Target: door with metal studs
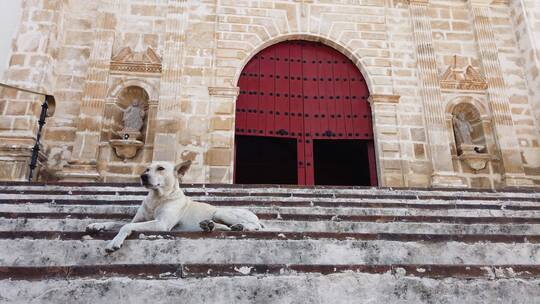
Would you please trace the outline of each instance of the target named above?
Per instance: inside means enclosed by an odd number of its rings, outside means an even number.
[[[334,178],[339,182],[340,176],[350,175],[350,180],[343,180],[343,184],[373,186],[377,184],[371,113],[370,106],[368,102],[369,92],[363,76],[353,62],[336,50],[320,43],[304,41],[286,41],[266,48],[251,59],[242,72],[239,82],[240,92],[236,105],[235,136],[236,140],[235,163],[235,183],[285,183],[295,179],[298,185],[332,184],[332,182],[322,182]],[[270,178],[259,182],[257,178],[272,170],[280,172],[268,173],[273,176],[291,174],[292,165],[297,176],[283,180]],[[296,149],[296,154],[287,159],[284,153],[294,154]],[[323,175],[333,170],[333,177]],[[348,169],[363,172],[346,172]],[[272,161],[272,156],[280,154]]]

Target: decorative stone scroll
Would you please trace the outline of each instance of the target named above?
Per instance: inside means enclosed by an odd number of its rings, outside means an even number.
[[[145,51],[141,52],[134,51],[129,47],[124,47],[119,53],[112,58],[111,63],[111,71],[119,72],[136,73],[154,73],[159,74],[162,70],[161,59],[153,49],[149,47]]]
[[[483,76],[472,66],[470,65],[463,69],[457,69],[457,55],[454,58],[454,64],[448,67],[448,68],[442,76],[440,83],[442,89],[451,90],[486,90],[488,87],[487,83]]]

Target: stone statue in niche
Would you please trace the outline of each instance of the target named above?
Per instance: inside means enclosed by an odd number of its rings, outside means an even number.
[[[123,132],[127,133],[128,132],[139,132],[143,126],[144,122],[145,112],[140,106],[140,101],[137,99],[133,99],[131,105],[126,108],[123,113],[123,123],[124,125]]]
[[[459,113],[453,117],[453,123],[454,131],[456,138],[456,144],[460,147],[463,145],[473,145],[472,136],[473,128],[469,121],[466,120],[464,113]]]
[[[134,98],[129,106],[124,110],[122,119],[123,123],[123,128],[119,135],[120,135],[122,139],[114,139],[110,140],[111,146],[115,149],[116,155],[126,161],[136,156],[137,152],[144,144],[143,142],[139,140],[141,137],[141,130],[144,124],[145,111],[141,108],[139,99]]]

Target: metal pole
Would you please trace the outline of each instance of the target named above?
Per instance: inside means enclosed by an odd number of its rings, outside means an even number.
[[[38,122],[39,124],[39,128],[36,137],[36,141],[34,146],[32,149],[32,154],[31,161],[29,165],[30,169],[28,180],[31,183],[33,176],[33,172],[37,165],[37,161],[40,149],[40,142],[42,130],[47,116],[47,111],[49,106],[49,102],[52,101],[54,102],[54,97],[50,95],[46,95],[45,100],[41,106],[40,118]]]

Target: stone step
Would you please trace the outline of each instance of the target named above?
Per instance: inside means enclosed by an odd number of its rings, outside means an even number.
[[[540,199],[540,193],[535,191],[511,192],[500,192],[476,190],[469,191],[461,190],[457,191],[448,189],[440,190],[412,189],[407,190],[383,188],[357,188],[325,187],[282,187],[266,186],[256,187],[252,185],[240,187],[233,187],[237,185],[190,185],[182,189],[189,195],[206,196],[232,196],[236,195],[249,196],[314,197],[328,197],[357,198],[370,197],[391,198],[400,197],[408,199],[453,199],[457,198],[467,200],[480,198],[486,200],[492,199],[515,200],[536,200]],[[24,194],[71,195],[137,195],[141,196],[146,195],[147,190],[139,186],[122,187],[110,186],[101,186],[94,184],[78,187],[72,187],[60,185],[54,186],[38,186],[29,184],[16,186],[0,186],[0,192],[7,194]]]
[[[115,230],[89,236],[84,230],[89,223],[113,220],[129,222],[147,191],[136,184],[52,184],[0,183],[0,302],[10,303],[75,301],[94,304],[97,298],[116,302],[145,303],[159,299],[172,302],[194,295],[203,302],[231,302],[238,303],[291,302],[291,297],[305,303],[332,302],[353,302],[376,298],[378,303],[409,302],[455,302],[470,303],[501,302],[488,288],[498,288],[505,291],[505,298],[520,304],[540,297],[540,291],[536,290],[540,281],[540,192],[520,190],[504,192],[473,190],[380,189],[356,187],[311,187],[248,185],[183,185],[187,194],[196,200],[223,207],[243,207],[257,213],[266,227],[265,231],[249,232],[135,232],[121,249],[111,254],[103,252],[107,242],[115,236]],[[428,291],[437,298],[420,297]]]
[[[298,207],[294,206],[290,207],[285,204],[278,205],[254,204],[240,206],[255,213],[286,214],[312,214],[335,215],[389,215],[404,216],[408,215],[413,216],[446,216],[469,217],[540,217],[540,211],[522,210],[504,209],[461,209],[455,208],[437,209],[415,208],[392,208],[362,207],[358,206],[352,207],[330,206],[314,206]],[[77,213],[102,214],[109,213],[113,214],[117,213],[134,214],[140,205],[71,205],[44,203],[33,204],[29,203],[25,204],[0,204],[0,213],[20,212],[57,213]],[[236,204],[210,202],[213,205],[225,208],[237,207]]]
[[[538,265],[540,261],[538,236],[530,236],[512,239],[507,236],[466,236],[367,234],[281,233],[214,233],[206,235],[202,233],[182,233],[154,234],[149,232],[139,234],[139,239],[128,239],[120,250],[111,254],[105,254],[104,247],[113,234],[107,233],[100,238],[73,240],[60,238],[48,239],[8,238],[0,239],[0,266],[54,266],[77,265],[126,264],[172,264],[199,263],[222,264],[332,264],[341,265],[358,264],[381,265],[408,264],[459,265],[468,264],[491,265]]]
[[[335,207],[346,208],[350,207],[377,208],[404,208],[427,209],[479,209],[502,210],[513,210],[536,211],[540,210],[540,204],[533,202],[469,201],[465,203],[458,200],[453,201],[417,200],[413,201],[393,199],[376,200],[372,199],[367,200],[347,199],[310,199],[310,200],[294,198],[274,198],[266,199],[246,197],[235,197],[226,199],[222,198],[200,197],[191,197],[196,201],[225,206],[271,206],[310,207]],[[0,204],[10,205],[31,204],[79,205],[88,205],[92,206],[107,205],[114,205],[137,206],[141,204],[143,197],[116,197],[112,199],[108,197],[89,198],[85,197],[66,197],[58,198],[42,196],[26,198],[22,195],[11,198],[1,198],[0,194]]]
[[[261,220],[270,220],[275,219],[293,221],[338,221],[361,222],[401,222],[424,223],[448,223],[473,224],[540,224],[540,218],[532,217],[523,217],[515,216],[509,217],[505,216],[501,217],[493,216],[486,217],[474,216],[450,216],[408,215],[344,215],[322,214],[283,213],[271,212],[255,213]],[[66,213],[56,212],[0,212],[0,218],[9,219],[105,219],[115,221],[127,221],[133,218],[133,214],[125,213],[80,213],[70,212]]]
[[[41,303],[61,303],[72,302],[88,304],[95,304],[97,298],[108,302],[137,304],[142,303],[155,303],[157,298],[162,303],[234,303],[241,304],[264,303],[456,303],[532,303],[540,297],[540,280],[535,278],[525,279],[511,279],[514,274],[526,273],[529,269],[520,272],[522,266],[515,266],[504,268],[494,268],[490,266],[460,266],[460,268],[438,268],[446,279],[416,276],[411,273],[430,274],[430,266],[422,267],[403,265],[382,273],[371,273],[363,268],[365,272],[355,271],[325,275],[316,272],[310,273],[285,273],[277,275],[250,275],[233,277],[220,277],[168,279],[159,279],[158,274],[154,278],[140,279],[125,277],[116,277],[108,279],[30,280],[0,280],[0,287],[3,303],[16,304],[32,302]],[[451,278],[458,273],[478,273],[482,275],[469,279]],[[246,273],[246,269],[238,265],[236,269]]]
[[[381,240],[411,242],[446,242],[453,241],[465,243],[489,242],[496,243],[528,243],[535,244],[540,243],[540,235],[484,234],[472,235],[474,234],[439,234],[385,233],[325,232],[316,231],[312,232],[274,231],[240,232],[217,232],[207,233],[198,231],[194,232],[188,232],[172,230],[168,232],[146,231],[137,232],[127,239],[134,240],[177,239],[185,238],[188,239],[243,239],[266,240],[304,240],[308,239],[335,240]],[[21,239],[44,240],[107,240],[111,239],[116,235],[116,231],[104,231],[97,234],[89,234],[83,231],[36,231],[0,231],[0,239]]]
[[[458,234],[505,234],[528,235],[540,234],[540,225],[536,224],[476,224],[442,223],[391,222],[380,223],[376,222],[324,221],[303,221],[277,220],[261,220],[265,227],[264,231],[295,232],[354,232],[363,233],[367,232],[376,233],[383,233]],[[109,221],[105,219],[42,219],[22,218],[10,219],[0,218],[0,231],[34,231],[38,230],[47,231],[84,231],[86,226],[91,223]]]
[[[446,278],[450,273],[454,278],[469,279],[499,279],[510,278],[529,279],[540,275],[540,266],[532,265],[501,265],[497,266],[485,265],[432,265],[428,264],[400,265],[369,265],[365,264],[337,265],[318,264],[314,265],[298,264],[115,264],[113,265],[88,265],[52,266],[37,267],[19,266],[0,266],[0,280],[8,279],[13,280],[67,279],[71,280],[79,278],[100,278],[121,277],[147,280],[158,279],[163,280],[195,278],[228,277],[239,277],[269,275],[276,276],[314,274],[327,275],[351,272],[369,274],[379,274],[390,273],[395,275],[408,276],[420,278]]]
[[[490,201],[513,202],[531,202],[540,203],[540,197],[530,196],[517,197],[511,196],[489,196],[491,195],[475,196],[445,195],[420,195],[398,194],[380,194],[382,193],[366,194],[355,193],[353,194],[329,194],[307,193],[254,193],[231,192],[227,193],[215,192],[199,192],[185,191],[186,196],[195,197],[201,199],[208,197],[208,199],[225,199],[232,200],[239,197],[248,198],[255,200],[268,200],[272,199],[276,200],[291,199],[291,198],[308,200],[307,199],[327,200],[340,199],[373,199],[377,200],[384,199],[415,200],[429,200],[452,201],[458,200],[465,201]],[[45,192],[31,193],[10,193],[2,192],[0,199],[16,199],[20,198],[33,199],[45,198],[54,199],[94,199],[103,200],[118,199],[123,200],[130,199],[139,200],[145,197],[147,192],[128,192],[124,193],[120,192],[95,192],[60,193],[56,192],[50,193]]]

